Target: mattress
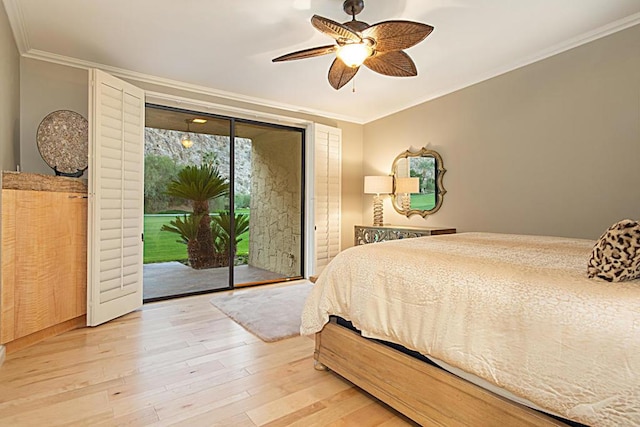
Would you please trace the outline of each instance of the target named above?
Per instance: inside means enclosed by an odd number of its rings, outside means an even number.
[[[586,278],[586,263],[594,241],[548,237],[481,233],[463,233],[455,235],[435,236],[353,247],[340,253],[321,274],[305,305],[300,333],[311,334],[319,331],[332,314],[349,320],[367,337],[394,342],[477,377],[535,405],[544,410],[584,424],[608,426],[640,425],[640,314],[640,281],[612,283]]]

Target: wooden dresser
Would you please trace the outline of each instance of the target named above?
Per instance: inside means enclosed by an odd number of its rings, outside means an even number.
[[[8,353],[27,346],[45,338],[86,324],[86,297],[87,281],[86,277],[87,213],[86,184],[78,179],[46,175],[9,172],[2,172],[1,258],[0,343],[5,345]]]
[[[354,241],[355,245],[359,245],[385,241],[434,235],[447,234],[452,234],[456,232],[456,228],[428,227],[398,226],[390,225],[387,226],[359,225],[354,226]]]

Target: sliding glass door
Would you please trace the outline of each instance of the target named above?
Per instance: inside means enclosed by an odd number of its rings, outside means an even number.
[[[147,105],[145,137],[145,196],[144,297],[146,301],[248,285],[252,285],[303,277],[303,178],[304,130],[272,125],[166,107]]]
[[[303,149],[304,134],[302,130],[257,123],[236,121],[234,142],[235,164],[234,206],[236,211],[236,224],[242,223],[243,227],[236,227],[240,238],[233,277],[236,286],[287,280],[302,277],[303,255],[303,190],[304,186]]]

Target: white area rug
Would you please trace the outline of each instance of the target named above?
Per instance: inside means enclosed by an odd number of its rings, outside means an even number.
[[[266,342],[271,342],[299,335],[303,305],[313,285],[307,281],[275,287],[255,288],[219,294],[213,297],[209,302],[247,330]]]

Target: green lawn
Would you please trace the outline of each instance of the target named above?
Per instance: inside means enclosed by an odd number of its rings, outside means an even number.
[[[183,261],[187,259],[187,252],[185,244],[177,242],[179,235],[161,230],[162,224],[168,224],[171,220],[175,219],[175,215],[144,215],[144,252],[143,263],[150,263],[176,261]],[[239,255],[248,254],[249,238],[248,232],[240,236],[243,239],[238,243],[237,254]]]
[[[420,210],[430,210],[434,208],[436,204],[435,199],[435,193],[431,193],[429,194],[411,194],[411,203],[410,205],[411,209]]]

